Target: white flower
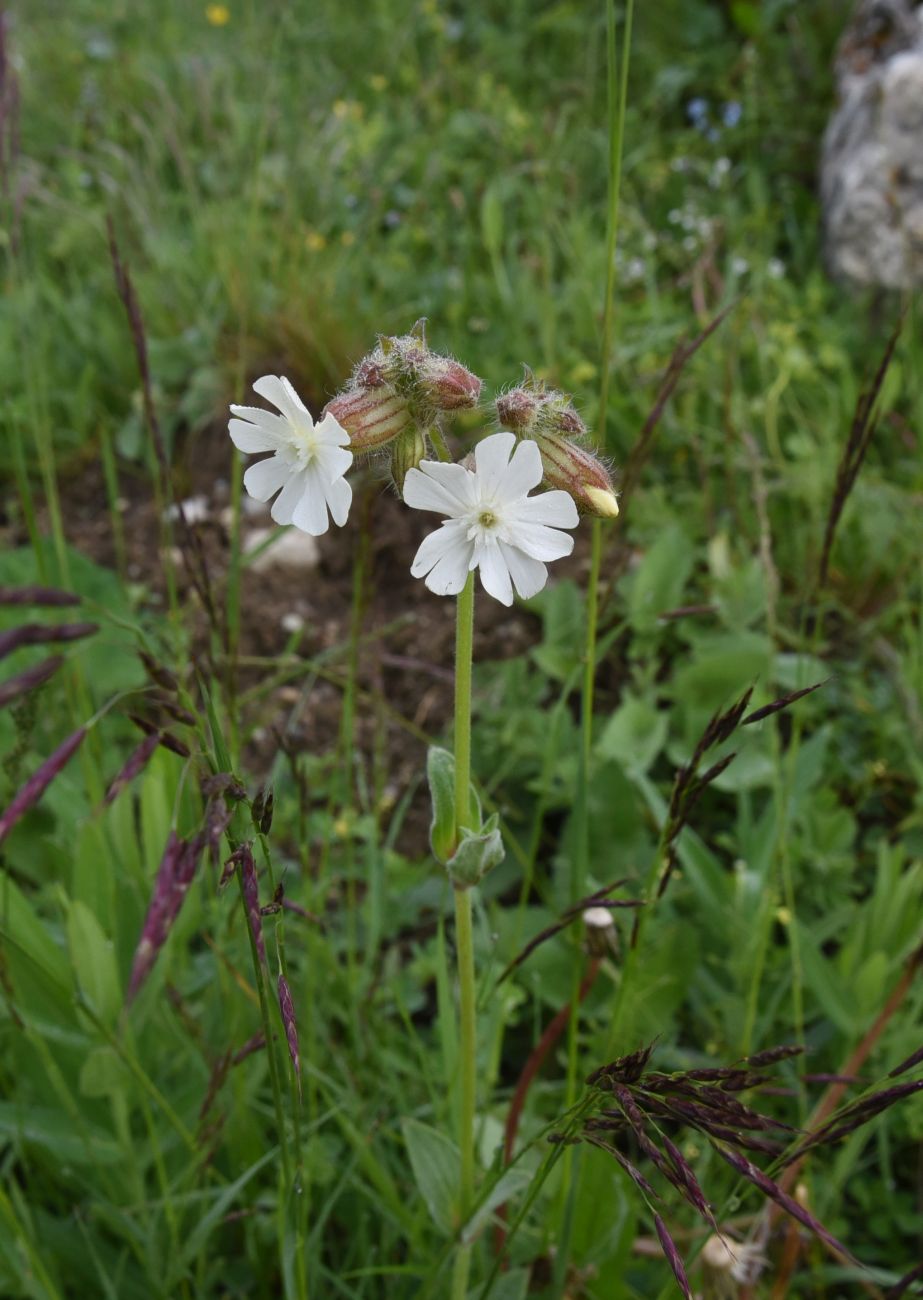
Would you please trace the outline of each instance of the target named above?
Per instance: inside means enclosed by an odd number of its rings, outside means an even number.
[[[539,447],[532,441],[517,442],[513,433],[500,432],[483,439],[474,449],[475,473],[458,464],[422,461],[418,469],[409,469],[404,482],[404,501],[412,507],[444,514],[442,526],[423,540],[410,569],[415,577],[425,577],[426,586],[440,596],[461,593],[470,570],[479,569],[484,589],[506,606],[513,604],[513,585],[521,598],[528,599],[543,588],[547,579],[546,562],[571,554],[574,540],[557,529],[576,527],[579,518],[573,498],[561,489],[530,497],[526,495],[542,481],[543,469]]]
[[[267,374],[254,382],[254,391],[278,408],[280,414],[253,407],[232,405],[230,409],[235,418],[229,422],[229,433],[236,447],[244,453],[271,451],[275,454],[247,468],[243,482],[251,497],[264,502],[278,492],[270,514],[278,524],[292,524],[315,537],[328,531],[328,512],[339,527],[346,523],[353,490],[343,477],[352,464],[353,454],[346,449],[350,436],[329,413],[317,425],[287,379]]]

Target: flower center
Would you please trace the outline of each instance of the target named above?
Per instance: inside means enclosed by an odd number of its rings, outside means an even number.
[[[490,529],[496,527],[498,521],[496,515],[489,509],[484,509],[478,514],[477,522],[483,529]]]
[[[306,469],[315,458],[318,450],[318,444],[313,430],[293,430],[289,444],[289,455],[290,463],[294,463],[300,469]]]

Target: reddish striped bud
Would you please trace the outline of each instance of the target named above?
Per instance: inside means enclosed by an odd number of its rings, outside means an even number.
[[[327,405],[325,412],[333,415],[350,436],[352,450],[357,454],[374,451],[410,431],[421,438],[444,414],[475,406],[480,396],[481,381],[457,361],[432,352],[427,346],[421,320],[409,334],[401,336],[381,336],[375,349],[359,363],[348,386]]]
[[[412,416],[406,400],[387,386],[380,385],[366,389],[360,388],[348,390],[331,401],[325,408],[325,414],[331,414],[350,435],[350,448],[356,454],[371,452],[389,443],[411,426]]]
[[[549,488],[567,491],[582,512],[612,519],[619,513],[611,476],[602,461],[579,440],[586,438],[587,429],[569,398],[557,390],[546,390],[545,385],[528,375],[524,384],[501,395],[496,402],[497,416],[502,427],[515,433],[519,438],[533,440],[539,447],[545,472],[543,483]]]
[[[434,404],[439,411],[446,412],[475,407],[479,399],[482,385],[480,379],[456,361],[429,353],[424,366],[423,382]]]
[[[605,466],[592,452],[560,435],[547,433],[535,438],[540,450],[545,471],[544,482],[549,488],[565,490],[572,496],[581,512],[614,519],[619,512],[611,477]]]

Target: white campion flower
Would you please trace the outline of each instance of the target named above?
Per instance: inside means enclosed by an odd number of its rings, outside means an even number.
[[[258,501],[266,501],[278,493],[271,509],[271,519],[280,524],[292,524],[315,537],[327,532],[329,525],[328,512],[339,527],[346,523],[353,491],[344,477],[354,458],[348,449],[349,435],[329,413],[317,425],[287,378],[268,375],[255,380],[253,389],[279,410],[280,414],[253,407],[232,405],[229,433],[237,449],[246,453],[271,451],[275,454],[247,468],[243,480],[248,493]]]
[[[541,482],[544,471],[538,445],[530,440],[517,443],[514,433],[500,432],[485,438],[474,447],[475,472],[461,465],[426,461],[406,473],[403,496],[409,506],[446,515],[440,528],[426,537],[418,549],[410,571],[415,577],[424,577],[427,588],[441,596],[461,593],[469,572],[478,568],[485,591],[507,606],[513,603],[513,588],[525,600],[544,588],[547,578],[546,563],[572,553],[573,538],[557,530],[578,525],[577,507],[568,492],[556,489],[530,498],[527,494]]]

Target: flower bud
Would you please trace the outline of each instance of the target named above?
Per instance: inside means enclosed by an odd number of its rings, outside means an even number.
[[[437,410],[446,412],[475,407],[479,399],[481,390],[481,380],[459,363],[451,359],[429,354],[424,370],[423,382]]]
[[[501,426],[514,432],[519,438],[533,440],[538,445],[543,462],[545,487],[567,491],[582,512],[613,519],[619,512],[610,474],[600,459],[577,440],[585,438],[587,429],[569,398],[557,390],[548,390],[528,372],[524,383],[502,395],[496,400],[496,410]]]
[[[586,513],[611,518],[617,517],[619,510],[610,475],[603,463],[593,453],[559,434],[549,433],[535,439],[539,446],[545,471],[544,482],[549,488],[566,490],[573,498],[579,509]]]
[[[410,426],[391,443],[391,453],[390,470],[392,479],[399,493],[403,495],[404,480],[409,469],[418,467],[427,454],[426,440],[422,432],[414,426]]]
[[[324,408],[349,432],[353,451],[360,454],[382,447],[411,429],[422,435],[435,424],[442,414],[476,406],[480,395],[481,381],[457,361],[432,352],[426,345],[423,320],[404,336],[380,336],[376,347],[358,366],[347,388]]]
[[[325,407],[324,414],[331,414],[350,435],[350,447],[356,455],[373,451],[395,439],[412,425],[412,416],[406,400],[382,384],[370,387],[348,390],[335,398]]]

